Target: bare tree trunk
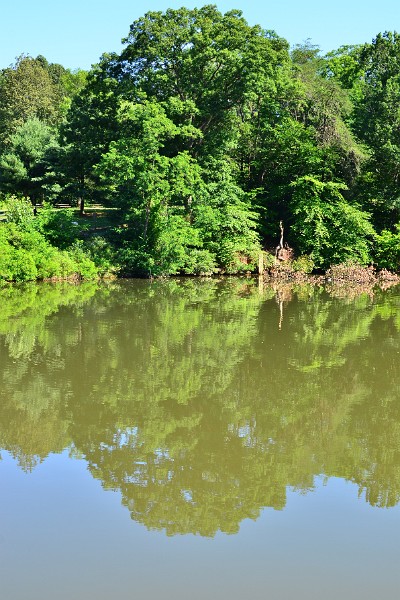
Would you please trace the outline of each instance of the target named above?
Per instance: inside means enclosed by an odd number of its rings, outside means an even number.
[[[81,198],[78,198],[77,207],[78,205],[80,216],[81,216],[84,214],[85,202],[83,197],[79,197]]]
[[[84,214],[85,202],[84,198],[85,192],[85,178],[83,174],[80,178],[80,193],[77,204],[79,210],[80,216],[83,216]]]
[[[278,259],[280,251],[283,250],[284,246],[284,242],[283,238],[284,232],[283,223],[281,220],[279,224],[281,233],[280,241],[278,245],[275,250],[275,261]]]

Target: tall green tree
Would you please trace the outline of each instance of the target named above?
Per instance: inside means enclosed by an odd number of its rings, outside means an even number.
[[[330,181],[350,186],[359,172],[362,154],[347,122],[351,109],[350,94],[335,80],[327,75],[325,60],[320,54],[318,47],[307,42],[294,48],[291,54],[291,62],[287,61],[276,71],[272,80],[273,87],[265,85],[249,119],[244,121],[241,130],[240,147],[246,149],[240,158],[242,184],[255,191],[255,201],[259,214],[259,227],[267,244],[272,244],[277,239],[279,221],[289,225],[296,221],[291,200],[294,182],[306,176],[314,177],[324,182]],[[295,231],[289,230],[289,240],[298,252],[301,248]]]
[[[73,98],[65,119],[60,128],[60,136],[61,152],[58,158],[60,176],[62,181],[64,197],[72,201],[77,201],[82,214],[86,200],[96,196],[98,180],[95,174],[94,167],[100,160],[103,154],[107,152],[111,141],[119,138],[117,114],[121,99],[117,91],[118,81],[104,74],[104,63],[108,64],[108,60],[105,56],[100,63],[89,75],[85,84]]]
[[[187,149],[195,146],[197,152],[215,149],[220,145],[226,147],[226,138],[230,138],[232,113],[242,107],[246,97],[254,89],[258,89],[267,75],[271,76],[287,55],[287,42],[271,32],[266,32],[258,26],[250,27],[242,16],[242,12],[234,10],[223,15],[211,4],[198,9],[168,10],[164,13],[151,11],[131,25],[129,34],[125,40],[126,47],[113,67],[126,84],[129,94],[139,89],[145,92],[148,96],[167,103],[174,97],[187,105],[186,114],[181,114],[180,118],[193,125],[203,133],[203,140],[187,140]]]
[[[48,70],[40,59],[35,59],[29,56],[22,55],[17,60],[15,64],[2,71],[0,90],[0,145],[5,144],[10,140],[10,136],[25,122],[31,118],[36,118],[49,126],[58,123],[60,106],[62,98],[59,87],[55,84]]]
[[[18,194],[29,198],[35,207],[38,200],[43,200],[45,196],[46,183],[49,181],[47,176],[48,168],[48,155],[58,147],[55,130],[35,117],[32,117],[19,126],[11,136],[6,150],[0,157],[0,191]],[[47,188],[47,200],[51,194],[51,189]]]
[[[354,261],[364,265],[368,264],[371,260],[371,247],[374,236],[374,230],[369,220],[370,215],[351,203],[347,202],[343,196],[345,188],[342,184],[321,181],[314,177],[306,176],[296,180],[293,184],[294,191],[292,201],[294,220],[292,227],[295,234],[300,251],[310,255],[318,267],[327,268],[332,264],[348,261]]]
[[[258,248],[257,240],[251,215],[243,197],[243,192],[234,184],[228,167],[219,160],[213,167],[203,168],[185,149],[170,157],[166,149],[175,138],[201,137],[201,132],[190,126],[178,126],[168,117],[160,102],[146,101],[139,104],[126,103],[122,105],[119,117],[124,134],[116,141],[111,143],[109,152],[105,154],[97,167],[97,172],[112,195],[111,201],[122,209],[129,227],[125,232],[124,259],[135,272],[168,273],[213,271],[217,263],[229,270],[241,267],[238,261],[240,256],[249,258]]]
[[[400,95],[400,35],[395,32],[386,32],[378,35],[370,44],[365,44],[360,51],[360,62],[362,66],[362,78],[358,85],[359,92],[354,114],[354,128],[358,136],[369,147],[370,155],[358,192],[367,200],[379,229],[390,227],[400,219],[400,115],[398,107]]]

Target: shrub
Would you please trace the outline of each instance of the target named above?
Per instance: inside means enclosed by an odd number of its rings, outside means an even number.
[[[398,271],[400,267],[400,224],[395,224],[395,233],[387,230],[382,231],[380,235],[376,235],[374,251],[374,255],[377,266],[381,269],[388,269],[394,271]]]
[[[293,271],[308,274],[312,273],[315,267],[314,262],[311,257],[306,255],[302,255],[292,261],[291,266]]]
[[[116,254],[116,259],[120,267],[120,271],[122,275],[127,276],[147,277],[159,273],[155,273],[154,264],[154,259],[144,250],[138,250],[125,245]]]
[[[61,249],[66,249],[74,243],[82,229],[75,220],[76,218],[73,212],[67,209],[54,209],[49,205],[45,205],[38,213],[34,223],[35,227],[46,239],[49,243]]]
[[[6,197],[3,205],[6,212],[6,221],[9,223],[13,223],[17,225],[22,229],[28,229],[33,226],[34,216],[32,205],[29,199],[25,198],[19,198],[15,195],[11,195]]]
[[[228,240],[223,240],[216,252],[218,260],[218,262],[226,273],[230,274],[243,273],[249,271],[254,271],[258,269],[258,258],[260,250],[257,244],[251,245],[240,244],[239,239],[235,242]]]
[[[201,249],[194,248],[188,250],[186,256],[187,256],[183,271],[188,274],[193,274],[200,275],[211,274],[215,272],[217,266],[215,257],[210,251]]]
[[[347,187],[343,184],[331,182],[323,182],[314,177],[304,176],[292,184],[293,192],[292,204],[295,221],[292,227],[293,232],[298,235],[298,245],[301,252],[308,254],[315,263],[316,267],[328,268],[332,264],[336,264],[351,260],[364,265],[368,264],[371,259],[370,251],[375,232],[369,220],[370,215],[346,201],[341,192]]]
[[[76,241],[73,246],[69,249],[68,253],[64,252],[64,254],[67,254],[70,259],[74,261],[75,265],[75,272],[83,279],[92,279],[98,277],[98,271],[94,263],[87,254],[82,241]]]
[[[33,229],[25,229],[14,223],[0,224],[0,281],[29,281],[37,279],[56,278],[68,278],[75,276],[87,279],[97,277],[97,268],[84,250],[82,246],[78,244],[67,251],[60,250],[50,245],[41,233]]]
[[[113,273],[119,269],[116,266],[116,255],[115,251],[109,242],[104,238],[100,236],[94,236],[85,242],[85,250],[90,258],[96,266],[99,273],[102,276]]]
[[[37,269],[33,257],[23,249],[13,248],[2,243],[0,245],[0,280],[7,281],[14,281],[18,282],[35,280],[37,276]]]

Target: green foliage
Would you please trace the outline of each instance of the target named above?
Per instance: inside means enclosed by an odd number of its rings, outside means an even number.
[[[360,59],[360,55],[363,49],[362,45],[344,45],[337,50],[329,53],[325,56],[325,62],[323,69],[326,77],[331,77],[340,82],[343,88],[350,90],[351,97],[357,97],[357,92],[361,79],[365,74],[365,66]]]
[[[95,279],[98,275],[98,270],[95,264],[88,255],[85,247],[82,241],[76,241],[68,250],[68,255],[76,265],[76,271],[82,279]]]
[[[58,88],[47,69],[41,60],[22,55],[17,60],[15,64],[8,68],[3,70],[1,74],[0,97],[0,143],[7,143],[13,133],[29,119],[37,119],[49,125],[53,125],[58,121],[61,96]]]
[[[222,15],[213,4],[198,9],[170,9],[163,13],[149,12],[131,25],[129,34],[125,40],[126,47],[116,62],[128,85],[144,91],[147,95],[161,102],[170,102],[171,97],[194,104],[196,110],[187,111],[187,124],[193,125],[204,133],[204,141],[197,140],[197,151],[202,153],[213,148],[217,151],[216,140],[224,145],[231,136],[229,132],[230,117],[234,110],[242,108],[246,95],[254,93],[271,73],[288,58],[288,43],[271,32],[265,32],[258,26],[250,27],[237,9]]]
[[[365,166],[362,184],[356,192],[364,203],[372,213],[377,229],[391,229],[400,219],[400,204],[398,188],[398,175],[400,167],[400,115],[398,109],[398,100],[400,92],[400,35],[394,31],[380,34],[369,44],[365,44],[357,51],[361,74],[355,85],[357,92],[352,119],[355,132],[368,148],[369,158]]]
[[[59,248],[65,249],[72,245],[76,240],[78,235],[86,227],[77,223],[75,214],[67,209],[54,209],[50,204],[45,204],[38,212],[34,225],[37,230],[41,233],[50,244]]]
[[[201,242],[198,233],[182,215],[168,215],[161,227],[152,253],[154,258],[153,274],[178,274],[181,272],[185,273],[187,266],[194,262],[194,255],[191,261],[191,250],[196,249],[201,246]],[[195,267],[195,264],[191,265]]]
[[[389,237],[400,217],[399,175],[400,171],[400,120],[397,101],[400,95],[400,34],[381,33],[369,44],[343,47],[324,56],[308,41],[295,47],[290,55],[288,43],[271,31],[248,25],[238,9],[222,14],[214,5],[148,13],[132,23],[121,54],[105,54],[91,72],[71,71],[42,57],[20,56],[14,65],[0,72],[0,194],[29,198],[34,205],[44,202],[79,204],[81,216],[88,201],[116,208],[115,228],[96,243],[96,232],[84,236],[86,250],[102,273],[120,270],[123,274],[157,275],[222,272],[231,273],[256,270],[259,250],[277,245],[277,223],[282,220],[288,227],[287,242],[321,268],[350,259],[368,264],[375,230],[380,232],[375,259],[381,264],[397,266],[397,258],[385,259],[385,248],[396,247],[396,239]],[[52,245],[66,251],[86,228],[76,228],[69,214],[44,208],[35,226]],[[21,226],[16,215],[9,217]]]
[[[265,269],[269,269],[275,266],[276,264],[276,260],[275,255],[270,252],[263,252],[263,265]]]
[[[376,264],[379,268],[392,270],[398,272],[400,269],[400,224],[395,224],[395,231],[383,230],[380,234],[376,234],[374,248],[374,256]]]
[[[7,195],[3,205],[6,212],[6,222],[13,223],[23,229],[28,229],[32,228],[34,220],[34,215],[32,205],[28,199],[19,197],[12,195]]]
[[[331,182],[325,183],[313,177],[307,176],[297,180],[293,185],[293,194],[292,203],[295,220],[292,226],[293,230],[297,237],[298,247],[301,252],[309,254],[317,267],[326,268],[330,265],[352,260],[364,265],[371,261],[370,247],[375,233],[369,219],[369,215],[345,200],[341,192],[345,189],[345,185]]]
[[[203,275],[210,275],[217,271],[217,263],[216,258],[209,250],[196,248],[192,248],[187,252],[186,258],[184,272],[188,274]]]
[[[120,97],[116,92],[117,82],[109,77],[105,77],[101,65],[88,74],[86,83],[73,98],[65,119],[60,128],[61,153],[56,159],[56,166],[62,186],[62,196],[70,201],[84,200],[101,197],[97,178],[94,171],[94,167],[100,160],[103,154],[108,151],[110,142],[116,139],[118,132],[118,126],[116,116],[120,101]]]
[[[311,257],[306,255],[302,255],[295,259],[291,263],[291,268],[296,272],[307,274],[311,274],[315,267],[315,263]]]
[[[4,224],[0,224],[0,281],[31,281],[37,279],[60,278],[95,278],[98,273],[96,266],[84,250],[81,245],[75,244],[69,252],[60,250],[50,245],[44,236],[34,228],[34,223],[24,221],[18,224],[11,222]]]
[[[7,281],[14,281],[18,282],[25,281],[32,281],[38,279],[38,270],[33,256],[28,252],[23,249],[17,248],[10,248],[8,244],[6,245],[2,239],[0,239],[0,249],[1,253],[0,262],[0,267],[1,279]]]
[[[232,163],[226,160],[214,160],[210,158],[205,170],[208,175],[208,179],[205,183],[204,192],[194,210],[194,222],[201,231],[205,246],[217,256],[218,262],[226,272],[233,272],[254,269],[256,257],[260,250],[259,240],[256,230],[256,215],[251,209],[250,198],[236,183],[232,171]]]
[[[93,261],[100,276],[104,277],[114,274],[118,269],[118,267],[115,249],[107,239],[99,235],[95,235],[86,240],[84,245],[85,251],[89,258]]]
[[[0,190],[17,193],[30,197],[33,202],[44,197],[45,189],[47,164],[46,155],[52,151],[57,145],[53,129],[34,116],[19,126],[11,136],[5,152],[0,157]]]
[[[126,232],[127,241],[121,257],[131,272],[145,272],[157,275],[162,274],[213,272],[217,263],[229,272],[240,270],[244,267],[237,254],[252,255],[259,249],[253,214],[242,190],[235,184],[228,161],[215,161],[204,168],[186,150],[170,156],[164,154],[164,148],[169,146],[175,140],[199,134],[193,127],[178,126],[168,117],[161,103],[144,101],[140,104],[123,103],[119,115],[125,133],[118,142],[113,142],[97,167],[96,172],[112,193],[112,201],[119,204],[125,213],[129,226]],[[248,263],[246,270],[254,269],[254,263]],[[134,256],[138,263],[136,269],[133,260]]]

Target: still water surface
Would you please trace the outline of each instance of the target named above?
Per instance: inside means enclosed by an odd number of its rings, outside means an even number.
[[[202,599],[353,600],[397,599],[400,593],[399,546],[400,518],[400,288],[342,299],[339,293],[316,288],[265,287],[253,280],[128,281],[105,284],[48,284],[0,289],[0,597],[5,600]]]

